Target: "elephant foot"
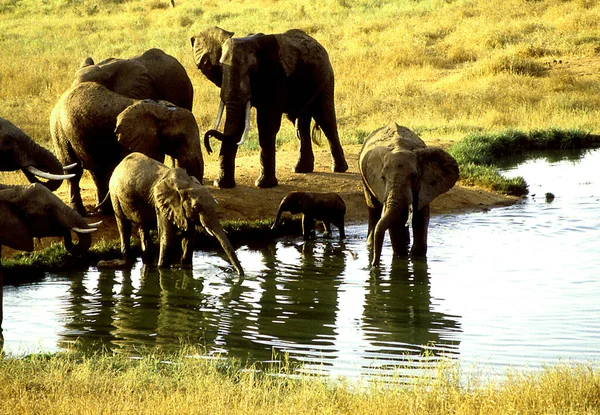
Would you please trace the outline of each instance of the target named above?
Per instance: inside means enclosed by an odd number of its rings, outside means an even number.
[[[268,188],[275,187],[278,185],[278,181],[276,177],[274,175],[272,176],[265,176],[261,175],[255,182],[255,185],[260,188]]]
[[[425,258],[426,256],[427,247],[425,247],[413,245],[413,246],[410,253],[411,255],[411,257],[418,258]]]
[[[309,159],[310,158],[299,159],[297,163],[293,169],[293,172],[298,173],[310,173],[314,171],[314,157]]]
[[[341,172],[339,173],[346,172],[348,169],[348,165],[345,159],[341,159],[343,160],[340,162],[334,162],[332,169],[333,172]]]
[[[221,177],[214,181],[213,185],[218,188],[222,189],[227,188],[234,188],[236,185],[235,179],[231,178],[229,178]]]

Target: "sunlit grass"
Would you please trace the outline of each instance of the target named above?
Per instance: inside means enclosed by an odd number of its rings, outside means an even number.
[[[388,378],[386,383],[378,381],[356,383],[348,379],[335,380],[314,376],[298,376],[295,368],[287,364],[275,364],[269,368],[245,367],[228,360],[199,358],[197,351],[186,349],[175,355],[148,353],[135,359],[117,355],[101,354],[87,356],[74,353],[61,353],[54,355],[37,354],[21,358],[8,357],[0,361],[0,414],[40,413],[49,414],[81,413],[92,414],[110,413],[179,414],[363,414],[520,414],[561,413],[580,414],[597,413],[600,409],[600,377],[596,367],[589,365],[564,365],[526,372],[511,371],[498,382],[488,382],[476,375],[463,375],[457,365],[450,362],[440,364],[439,369],[430,371],[410,385],[394,384],[402,379]]]

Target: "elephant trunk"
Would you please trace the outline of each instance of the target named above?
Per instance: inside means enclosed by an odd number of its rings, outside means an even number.
[[[412,219],[412,197],[407,195],[399,197],[395,194],[391,192],[386,199],[383,210],[382,216],[375,227],[373,239],[373,251],[372,266],[378,266],[380,260],[385,233],[390,229],[401,231],[404,226],[408,226],[408,222]],[[396,235],[398,238],[400,235]]]
[[[226,254],[229,259],[230,263],[234,266],[239,276],[244,276],[244,272],[241,264],[238,259],[234,249],[227,236],[224,230],[219,227],[219,229],[213,229],[213,234],[217,239],[221,245]]]
[[[208,154],[212,153],[212,149],[209,140],[211,136],[223,142],[242,144],[246,139],[248,135],[250,126],[250,120],[251,104],[249,100],[244,107],[244,111],[242,111],[242,106],[235,104],[226,104],[226,120],[223,134],[216,129],[216,127],[220,121],[222,111],[221,104],[219,109],[219,113],[215,124],[215,128],[206,132],[204,138],[204,144]]]
[[[40,183],[53,192],[58,189],[62,183],[62,180],[74,176],[72,175],[65,175],[63,166],[53,153],[36,143],[30,139],[27,146],[30,148],[23,150],[27,158],[21,161],[21,168],[30,183]],[[43,182],[37,177],[42,177],[49,180]]]
[[[92,237],[91,233],[82,233],[77,231],[73,231],[77,234],[78,240],[78,244],[73,243],[70,232],[65,235],[64,242],[66,250],[71,254],[75,256],[81,256],[86,254],[89,250],[91,246],[92,242]]]
[[[284,204],[285,203],[281,203],[279,207],[277,212],[276,217],[272,226],[271,229],[275,229],[278,225],[279,223],[283,212],[286,211]]]

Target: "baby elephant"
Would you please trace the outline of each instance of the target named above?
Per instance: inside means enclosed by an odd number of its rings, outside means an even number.
[[[239,275],[243,276],[243,270],[234,250],[219,222],[216,210],[216,201],[208,190],[182,168],[170,168],[159,162],[140,153],[132,153],[121,161],[112,174],[109,184],[109,190],[121,241],[121,250],[125,258],[130,256],[131,223],[138,225],[144,262],[151,260],[151,243],[149,231],[157,228],[160,242],[159,267],[171,266],[175,261],[173,250],[180,248],[175,245],[178,239],[177,230],[182,231],[181,246],[183,252],[181,258],[182,265],[191,266],[194,240],[196,233],[195,226],[201,224],[208,233],[217,238]]]
[[[303,192],[295,191],[287,194],[281,202],[272,229],[278,225],[283,212],[289,212],[293,214],[303,213],[302,230],[304,239],[309,239],[314,236],[314,230],[315,220],[323,221],[325,229],[324,237],[331,237],[331,223],[339,229],[340,239],[345,239],[344,218],[346,211],[346,206],[342,198],[336,193],[314,192]]]

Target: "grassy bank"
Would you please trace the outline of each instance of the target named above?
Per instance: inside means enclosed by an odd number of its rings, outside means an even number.
[[[293,370],[287,367],[273,367],[262,372],[251,367],[244,370],[221,361],[185,357],[196,353],[188,350],[174,356],[146,355],[139,359],[101,355],[86,357],[72,353],[52,355],[35,355],[20,359],[6,358],[0,361],[0,414],[44,413],[49,414],[83,413],[90,414],[112,413],[177,414],[354,414],[526,414],[553,413],[586,414],[600,412],[600,375],[595,367],[581,365],[551,367],[535,373],[511,372],[498,383],[491,385],[475,378],[462,382],[459,368],[450,364],[408,386],[393,386],[375,382],[358,389],[346,380],[334,383],[323,378],[280,376],[292,374]]]

